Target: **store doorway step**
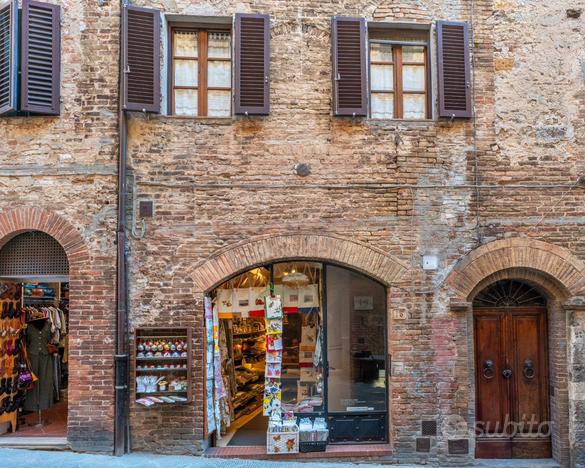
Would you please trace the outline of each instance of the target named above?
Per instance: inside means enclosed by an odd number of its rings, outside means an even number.
[[[6,436],[0,438],[0,448],[24,448],[32,450],[69,450],[70,448],[66,437],[26,437]]]
[[[268,418],[263,415],[262,405],[247,416],[240,418],[232,424],[228,431],[218,443],[218,447],[235,446],[266,446],[266,435],[268,423]]]

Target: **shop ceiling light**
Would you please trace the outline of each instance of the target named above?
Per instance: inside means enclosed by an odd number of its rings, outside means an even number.
[[[302,273],[293,271],[289,274],[284,276],[282,280],[283,283],[288,284],[300,285],[309,283],[309,279],[308,276]]]

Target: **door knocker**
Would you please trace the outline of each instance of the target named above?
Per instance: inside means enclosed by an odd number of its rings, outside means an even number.
[[[533,361],[527,358],[524,362],[523,374],[525,378],[529,379],[533,379],[535,375],[535,371]]]
[[[494,362],[491,360],[487,360],[484,362],[483,371],[483,375],[485,379],[489,380],[493,378],[494,376]]]

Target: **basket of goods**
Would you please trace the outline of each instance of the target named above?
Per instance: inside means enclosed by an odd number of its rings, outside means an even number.
[[[299,429],[294,414],[290,413],[281,419],[279,416],[270,419],[267,435],[267,454],[295,454],[299,452]]]
[[[316,452],[321,452],[326,450],[328,436],[329,434],[325,418],[317,418],[313,421],[309,418],[301,418],[299,425],[299,448],[301,453]]]

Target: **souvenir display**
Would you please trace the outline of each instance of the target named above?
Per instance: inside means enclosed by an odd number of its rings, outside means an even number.
[[[319,303],[318,284],[310,284],[299,288],[299,308],[314,308],[319,307]]]
[[[269,363],[282,363],[282,350],[271,351],[267,350],[266,353],[266,362]]]
[[[204,309],[206,329],[206,338],[205,342],[206,348],[206,406],[208,415],[214,414],[214,403],[213,399],[214,387],[214,354],[213,331],[213,319],[212,302],[210,297],[206,296],[204,300]],[[212,432],[216,429],[215,418],[213,417],[207,417],[207,429],[208,433]]]
[[[299,290],[297,287],[289,286],[284,286],[283,307],[289,308],[292,307],[299,307]]]
[[[205,348],[207,383],[206,390],[207,428],[208,434],[215,430],[217,441],[230,430],[242,431],[250,419],[242,419],[241,424],[232,424],[243,417],[252,418],[261,415],[269,418],[267,437],[267,454],[295,453],[299,452],[299,431],[294,414],[319,412],[323,405],[323,368],[320,351],[322,319],[320,299],[321,270],[309,264],[309,269],[283,266],[272,270],[258,268],[245,273],[227,282],[205,299],[206,344]],[[159,390],[162,383],[168,389],[174,388],[172,378],[157,382]],[[321,421],[310,420],[310,431],[322,429]],[[305,436],[307,442],[318,443],[323,435]]]
[[[280,378],[281,376],[281,363],[279,362],[272,362],[274,363],[267,362],[266,365],[266,370],[265,374],[267,378]]]
[[[264,315],[265,307],[265,301],[264,297],[266,293],[266,287],[252,287],[249,289],[250,293],[250,314],[257,313],[254,315]]]
[[[218,308],[218,313],[223,314],[230,314],[234,312],[234,308],[233,291],[232,289],[219,289],[217,294],[218,294],[217,300]]]
[[[329,432],[325,418],[321,417],[318,417],[313,420],[310,418],[300,418],[299,423],[299,447],[301,452],[310,452],[325,451],[328,438]]]
[[[267,317],[266,324],[266,333],[269,335],[281,335],[283,331],[283,322],[281,318],[276,318],[268,319]]]
[[[274,410],[280,410],[281,406],[282,397],[281,388],[281,382],[280,378],[265,378],[264,389],[263,412],[264,416],[271,416]]]
[[[283,347],[282,336],[280,335],[267,335],[266,338],[266,347],[269,352],[271,352],[282,351]]]
[[[284,454],[294,454],[299,452],[299,428],[296,423],[296,419],[293,413],[286,413],[285,415],[279,414],[278,417],[270,418],[268,427],[267,438],[267,454],[281,455]]]
[[[191,328],[138,328],[136,332],[136,379],[135,377],[137,403],[147,407],[157,404],[176,404],[189,402],[191,398],[191,386],[187,377],[190,366],[190,356]]]
[[[188,346],[186,337],[174,337],[164,338],[165,337],[159,339],[153,338],[143,339],[137,340],[137,359],[160,358],[186,358],[187,356]]]
[[[241,317],[248,317],[249,311],[251,310],[250,297],[250,292],[249,288],[238,288],[234,290],[234,295],[235,301],[234,312],[239,313]]]
[[[269,296],[265,296],[266,312],[266,319],[273,319],[282,318],[283,314],[281,301],[280,296],[275,296],[273,297]]]

